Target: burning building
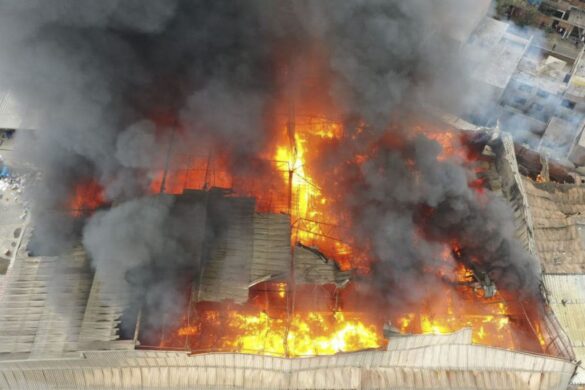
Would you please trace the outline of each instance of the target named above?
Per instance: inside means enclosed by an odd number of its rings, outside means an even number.
[[[69,7],[67,2],[47,10],[42,4],[8,5],[0,26],[18,29],[0,43],[11,51],[8,87],[39,114],[41,126],[32,137],[16,137],[23,159],[39,173],[26,188],[32,214],[16,236],[0,299],[0,381],[3,387],[113,388],[117,387],[302,388],[566,388],[575,370],[575,351],[541,293],[541,271],[531,226],[512,217],[527,217],[521,169],[512,142],[495,131],[464,133],[428,113],[440,109],[469,109],[465,69],[457,54],[464,49],[435,15],[451,15],[448,7],[465,3],[389,2],[229,2],[104,3],[100,6]],[[534,179],[557,175],[553,165],[536,173]],[[32,25],[13,25],[24,18]]]
[[[39,381],[57,387],[118,387],[151,386],[163,388],[190,386],[257,388],[347,388],[388,388],[438,386],[453,388],[492,388],[495,382],[511,388],[522,388],[528,384],[542,388],[565,388],[574,371],[574,348],[549,308],[537,316],[510,296],[505,296],[472,266],[455,272],[455,282],[445,282],[439,299],[391,318],[376,313],[372,308],[390,310],[382,299],[359,286],[370,277],[347,269],[315,246],[291,240],[298,225],[291,223],[291,214],[258,211],[258,202],[252,196],[236,196],[230,191],[213,187],[208,190],[183,189],[181,195],[155,195],[152,199],[159,203],[175,196],[171,214],[190,221],[189,242],[193,245],[189,264],[180,264],[172,268],[159,263],[147,272],[136,267],[125,274],[104,265],[92,269],[82,248],[60,257],[31,257],[21,252],[3,282],[0,331],[5,362],[0,363],[4,388],[21,388]],[[513,143],[506,137],[489,145],[481,176],[485,186],[516,203],[517,234],[529,251],[542,240],[525,221],[534,217],[517,186],[536,185],[528,175],[535,171],[530,159],[516,156]],[[175,301],[148,302],[160,295],[142,291],[144,299],[136,299],[127,285],[146,286],[148,290],[176,290]],[[573,178],[559,175],[553,165],[552,178]]]

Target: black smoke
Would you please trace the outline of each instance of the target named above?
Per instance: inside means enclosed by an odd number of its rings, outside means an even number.
[[[512,233],[512,223],[505,208],[491,197],[487,206],[478,204],[467,184],[468,172],[454,161],[437,162],[438,144],[423,138],[408,139],[405,150],[378,149],[370,162],[362,166],[345,167],[346,162],[388,130],[390,124],[399,137],[409,132],[405,120],[429,104],[458,112],[471,100],[465,49],[454,33],[471,10],[467,1],[434,2],[411,0],[300,1],[90,0],[5,0],[0,2],[0,88],[10,91],[33,115],[28,119],[35,132],[34,142],[20,135],[20,157],[41,172],[41,178],[28,189],[36,229],[32,247],[40,253],[59,253],[78,241],[81,230],[82,241],[96,267],[120,268],[121,273],[147,265],[182,264],[192,254],[180,227],[187,220],[173,212],[173,200],[148,196],[153,171],[164,169],[166,145],[173,140],[181,152],[198,153],[220,150],[229,152],[232,165],[247,172],[258,168],[256,156],[270,138],[269,113],[277,93],[283,90],[283,63],[301,80],[310,60],[304,57],[316,47],[322,47],[326,70],[333,82],[322,92],[335,102],[337,115],[347,124],[347,138],[331,153],[325,153],[320,163],[323,168],[342,167],[356,176],[359,184],[344,188],[358,236],[367,237],[378,266],[377,284],[385,287],[418,275],[439,243],[456,234],[474,253],[486,249],[484,267],[504,286],[521,290],[533,285],[535,279],[526,254],[507,235]],[[65,208],[75,183],[90,177],[100,181],[111,207],[90,217],[80,228]],[[421,204],[435,209],[428,230],[428,242],[412,241]],[[414,160],[416,176],[405,161]],[[152,278],[152,268],[143,279]]]
[[[454,256],[457,260],[486,273],[499,289],[510,292],[523,299],[536,298],[539,291],[539,280],[536,261],[515,238],[515,230],[511,208],[501,197],[489,191],[478,191],[470,184],[476,179],[472,163],[453,158],[442,158],[440,145],[422,134],[413,136],[406,142],[396,145],[388,144],[381,140],[370,153],[370,158],[361,165],[346,161],[333,168],[336,175],[334,186],[350,189],[349,193],[338,199],[341,208],[349,211],[351,223],[345,235],[366,246],[375,261],[373,274],[380,290],[385,291],[390,299],[398,291],[408,292],[399,295],[408,305],[433,296],[437,290],[432,286],[443,282],[434,273],[445,263],[442,248],[456,246],[461,248],[461,257]],[[411,286],[426,286],[411,295]]]

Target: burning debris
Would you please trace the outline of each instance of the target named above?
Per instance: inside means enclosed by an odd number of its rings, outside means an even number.
[[[57,3],[4,4],[0,27],[10,30],[0,43],[10,55],[0,65],[0,70],[11,77],[1,81],[42,114],[46,129],[39,129],[34,153],[20,152],[44,173],[29,192],[36,231],[30,247],[41,254],[65,251],[81,239],[96,270],[107,269],[112,280],[103,280],[104,285],[123,286],[137,310],[136,333],[144,347],[265,353],[292,356],[326,354],[385,346],[383,324],[388,322],[404,333],[447,333],[471,326],[475,343],[542,352],[545,338],[539,324],[543,309],[535,261],[515,239],[511,210],[479,181],[476,173],[483,145],[432,123],[425,106],[467,107],[467,70],[458,53],[461,48],[435,15],[446,15],[443,4],[424,1],[275,2],[271,1],[107,1],[70,7],[66,0]],[[267,236],[266,254],[260,253],[254,235]],[[284,215],[285,219],[273,233],[270,219]],[[270,260],[254,269],[262,255]]]

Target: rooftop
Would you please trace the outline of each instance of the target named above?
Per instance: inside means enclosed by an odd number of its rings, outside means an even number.
[[[577,60],[574,66],[572,76],[569,82],[569,85],[567,90],[567,94],[577,98],[585,99],[585,60],[583,56],[584,55],[580,55]]]
[[[94,351],[63,359],[26,361],[0,362],[0,387],[8,389],[30,388],[31,384],[41,382],[55,388],[150,388],[173,389],[179,388],[286,389],[347,389],[378,388],[395,389],[402,388],[417,389],[440,388],[444,389],[485,388],[565,390],[575,369],[574,363],[554,358],[473,345],[464,341],[465,337],[435,336],[414,336],[409,340],[388,351],[364,351],[311,358],[295,359],[228,353],[216,353],[192,355],[182,352],[158,351]],[[444,343],[443,338],[448,338],[450,342]]]
[[[477,51],[477,55],[474,74],[473,75],[476,79],[498,88],[505,88],[517,68],[520,61],[529,45],[531,40],[509,32],[509,24],[489,18],[485,18],[479,26],[474,35],[470,41],[470,48]]]
[[[573,123],[555,116],[551,118],[540,141],[539,147],[539,151],[546,154],[557,156],[567,156],[574,141],[577,135],[577,132],[579,127]]]
[[[581,361],[585,361],[585,274],[546,274],[544,277],[544,282],[550,306],[569,337],[576,356],[576,360]],[[585,384],[585,370],[582,366],[577,369],[577,375],[573,378],[572,382],[576,384]]]

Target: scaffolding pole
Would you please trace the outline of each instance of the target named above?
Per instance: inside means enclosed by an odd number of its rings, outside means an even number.
[[[292,239],[295,237],[294,230],[296,225],[293,219],[293,192],[294,166],[288,166],[288,205],[290,221],[290,270],[287,285],[287,323],[284,341],[284,349],[286,357],[290,357],[290,352],[288,342],[288,338],[290,331],[290,327],[295,308],[296,285],[295,278],[295,244]],[[289,95],[289,107],[288,114],[287,129],[293,162],[296,161],[296,157],[297,151],[295,137],[295,112],[294,99],[291,92]]]

